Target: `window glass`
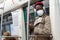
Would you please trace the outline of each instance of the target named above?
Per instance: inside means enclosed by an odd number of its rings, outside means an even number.
[[[10,32],[10,25],[4,25],[2,28],[2,34],[5,32]]]

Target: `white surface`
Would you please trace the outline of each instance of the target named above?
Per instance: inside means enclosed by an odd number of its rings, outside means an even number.
[[[0,8],[3,7],[4,7],[4,12],[4,13],[8,11],[19,7],[20,6],[21,6],[29,1],[27,0],[20,0],[22,1],[18,0],[12,0],[14,1],[10,0],[6,0],[5,3],[5,7],[3,2],[1,5],[0,3]],[[0,10],[0,15],[2,12],[2,10]]]
[[[58,38],[56,39],[59,40],[60,40],[60,1],[58,1],[56,0],[56,15],[55,13],[56,18],[55,16],[56,24],[55,23],[56,26],[56,33]],[[58,5],[58,3],[59,3],[59,4]]]
[[[4,0],[0,0],[0,3],[4,2]]]
[[[12,35],[17,35],[22,37],[22,39],[20,40],[25,40],[26,39],[25,36],[25,27],[24,18],[23,9],[21,8],[13,12],[12,13],[13,24],[13,28]]]
[[[56,0],[50,0],[49,4],[50,2],[50,13],[51,23],[51,27],[53,36],[53,40],[60,40],[60,17],[57,7],[58,9],[57,5],[58,7],[58,4],[56,4]]]
[[[22,36],[22,27],[18,25],[21,23],[18,22],[20,18],[19,17],[19,13],[17,12],[12,12],[12,16],[13,22],[13,27],[10,27],[14,30],[12,30],[11,34],[14,35]],[[19,33],[19,31],[20,31],[20,32]]]

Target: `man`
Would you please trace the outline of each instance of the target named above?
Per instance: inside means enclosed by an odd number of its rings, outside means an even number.
[[[42,2],[37,2],[35,3],[35,6],[34,6],[37,12],[37,17],[36,17],[36,20],[35,19],[34,26],[36,27],[34,28],[34,33],[35,35],[41,35],[42,34],[44,36],[45,34],[51,34],[51,25],[50,25],[50,17],[47,14],[45,14],[45,11],[43,10],[43,3]],[[38,38],[38,40],[48,40],[48,38]],[[37,40],[37,37],[39,37],[37,36],[35,37],[35,40]],[[39,36],[40,37],[40,36]]]
[[[37,16],[35,21],[34,24],[35,28],[34,29],[34,34],[45,34],[43,32],[45,21],[45,17],[43,7],[43,3],[42,2],[38,2],[35,4],[35,8],[37,12]]]

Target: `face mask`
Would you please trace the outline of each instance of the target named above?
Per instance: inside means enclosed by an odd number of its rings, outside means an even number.
[[[38,10],[37,13],[38,16],[42,16],[44,12],[42,11],[44,10]]]

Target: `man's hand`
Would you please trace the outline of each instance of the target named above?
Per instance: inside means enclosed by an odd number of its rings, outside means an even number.
[[[29,29],[34,29],[34,25],[33,24],[29,24]]]

